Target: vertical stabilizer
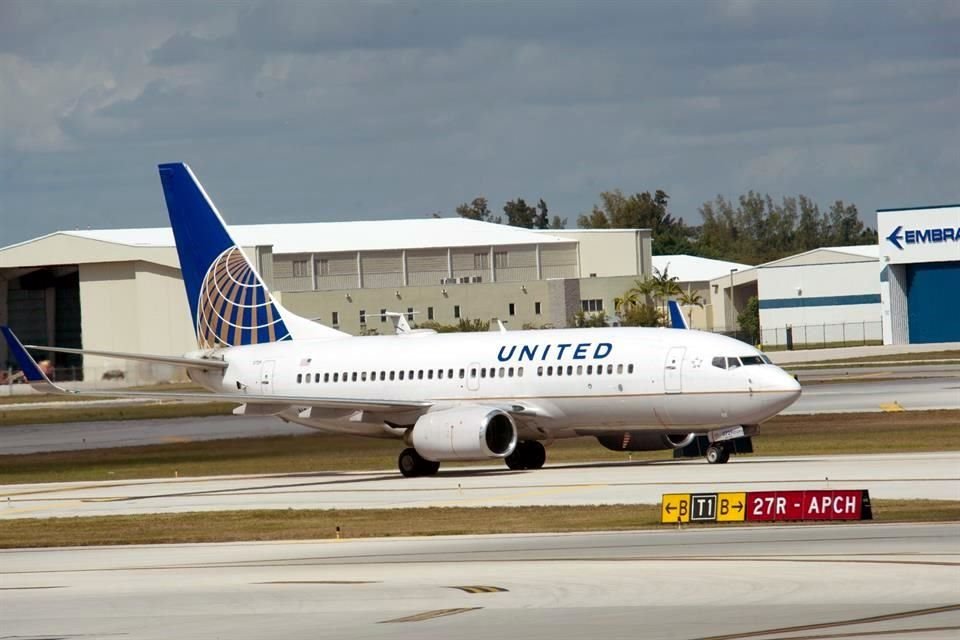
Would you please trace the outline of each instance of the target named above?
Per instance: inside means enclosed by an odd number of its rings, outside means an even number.
[[[297,316],[284,309],[277,303],[244,253],[232,239],[220,214],[189,167],[182,163],[159,164],[159,172],[176,245],[198,343],[201,348],[258,344],[295,339],[328,338],[347,335],[340,332]]]
[[[670,325],[672,328],[683,329],[688,329],[689,327],[685,318],[676,300],[668,300],[668,306],[670,321]]]

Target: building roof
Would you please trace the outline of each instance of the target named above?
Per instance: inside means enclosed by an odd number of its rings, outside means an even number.
[[[315,252],[320,253],[343,251],[373,251],[397,249],[518,245],[568,243],[572,240],[536,233],[526,229],[459,218],[427,218],[421,219],[243,225],[230,225],[229,230],[238,244],[245,247],[272,245],[274,253],[282,254]],[[78,230],[57,232],[67,235],[117,244],[140,247],[174,247],[173,234],[171,228],[146,228],[140,229]]]
[[[654,268],[661,272],[667,269],[670,276],[676,276],[680,282],[695,282],[708,281],[721,276],[729,276],[731,270],[740,271],[753,268],[749,265],[688,255],[653,255],[652,264]]]
[[[879,261],[879,244],[868,245],[821,247],[797,254],[792,255],[762,264],[758,268],[788,267],[835,263],[840,262],[856,262]]]

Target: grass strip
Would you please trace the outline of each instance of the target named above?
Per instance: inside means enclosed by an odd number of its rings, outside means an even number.
[[[146,404],[136,404],[108,407],[93,405],[74,406],[59,408],[47,407],[31,409],[4,410],[0,404],[0,427],[7,426],[85,422],[198,417],[229,415],[237,403],[179,402],[157,402]]]
[[[308,432],[301,436],[283,436],[200,441],[144,446],[0,456],[0,484],[11,484],[68,481],[92,481],[244,474],[298,473],[324,471],[396,470],[396,458],[403,446],[399,441],[330,435]],[[960,450],[960,411],[915,412],[819,415],[809,416],[780,416],[761,426],[761,434],[753,439],[756,455],[775,456],[953,451]],[[624,453],[605,449],[592,437],[557,441],[548,448],[548,464],[576,462],[666,460],[672,457],[672,451]],[[488,466],[496,461],[483,461]]]
[[[597,531],[648,529],[674,525],[661,525],[659,505],[605,505],[566,507],[428,508],[352,510],[264,510],[196,512],[191,513],[6,520],[0,530],[0,548],[17,548],[143,544],[321,539],[335,538],[339,526],[342,538]],[[960,520],[960,501],[911,500],[907,501],[873,500],[874,521],[883,522],[935,522]]]

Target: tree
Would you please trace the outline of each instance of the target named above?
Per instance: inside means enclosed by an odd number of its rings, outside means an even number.
[[[546,203],[541,197],[536,207],[536,212],[534,216],[533,228],[538,229],[545,229],[550,228],[550,221],[548,208]]]
[[[565,229],[567,224],[567,219],[565,218],[561,219],[558,215],[554,215],[551,220],[549,228],[554,230]]]
[[[516,227],[529,228],[534,228],[537,214],[537,210],[533,207],[528,205],[523,198],[517,198],[506,203],[503,208],[506,219],[508,225]]]
[[[693,291],[688,284],[687,290],[679,294],[677,302],[682,306],[689,307],[687,325],[692,328],[692,315],[693,311],[692,307],[697,306],[695,307],[704,308],[705,301],[698,291]]]
[[[666,308],[667,300],[672,297],[681,295],[683,293],[676,276],[669,276],[669,264],[661,271],[654,267],[652,279],[653,285],[653,296],[659,301],[664,317],[667,317]]]
[[[737,322],[741,331],[745,333],[749,343],[753,344],[757,344],[760,338],[759,301],[756,296],[752,296],[748,300],[745,306],[738,315]]]
[[[621,316],[621,324],[624,326],[637,326],[650,327],[661,326],[664,324],[662,315],[658,309],[652,305],[647,303],[640,303],[628,309]]]
[[[600,193],[600,205],[595,205],[589,215],[581,215],[578,219],[578,226],[582,228],[628,228],[632,229],[647,228],[651,229],[653,237],[653,254],[660,255],[675,253],[692,253],[696,250],[692,243],[693,230],[686,226],[681,219],[674,218],[668,211],[669,194],[659,189],[652,193],[648,191],[627,196],[619,189]]]
[[[579,309],[574,316],[574,326],[578,328],[597,327],[607,327],[607,316],[603,311],[595,312],[587,312]]]
[[[470,203],[464,203],[456,208],[456,213],[464,218],[485,222],[500,223],[502,218],[498,217],[493,217],[489,208],[487,199],[481,196],[473,199]]]

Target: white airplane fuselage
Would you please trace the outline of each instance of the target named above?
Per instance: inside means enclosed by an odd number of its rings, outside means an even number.
[[[447,334],[416,334],[282,342],[226,348],[216,354],[230,365],[223,372],[191,372],[192,378],[213,392],[233,391],[252,396],[305,396],[430,402],[430,412],[463,405],[496,407],[516,415],[522,438],[546,440],[627,429],[677,433],[704,432],[721,427],[759,424],[793,403],[800,394],[800,384],[755,349],[739,341],[706,332],[657,328],[602,328]],[[371,436],[398,437],[417,420],[414,412],[406,422],[401,416],[348,409],[291,408],[278,406],[273,414],[313,428]],[[716,367],[715,358],[737,358],[733,367]],[[257,412],[267,415],[271,410],[260,405]]]

